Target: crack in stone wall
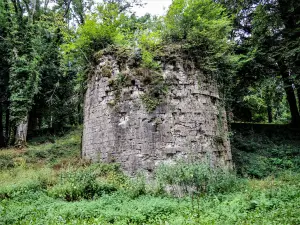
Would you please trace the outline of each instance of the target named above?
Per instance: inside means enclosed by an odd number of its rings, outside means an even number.
[[[112,107],[109,102],[115,101],[116,90],[110,87],[110,80],[115,78],[121,73],[131,74],[134,70],[126,65],[121,69],[116,58],[111,55],[104,55],[100,59],[93,76],[89,80],[85,98],[83,142],[83,156],[94,161],[113,162],[120,163],[123,169],[130,174],[135,174],[139,171],[152,172],[160,163],[173,161],[178,159],[191,161],[208,160],[211,166],[231,167],[231,156],[230,145],[227,135],[227,124],[225,110],[221,103],[216,82],[203,75],[199,69],[187,69],[182,59],[172,63],[164,62],[162,69],[162,74],[168,85],[168,91],[160,105],[152,112],[148,112],[142,102],[141,97],[146,91],[139,79],[135,79],[130,86],[123,87],[120,91],[120,100]],[[104,66],[111,68],[111,74],[104,76],[101,72]]]

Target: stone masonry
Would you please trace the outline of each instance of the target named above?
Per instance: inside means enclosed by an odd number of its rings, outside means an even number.
[[[172,56],[161,60],[161,73],[168,86],[167,92],[163,97],[161,102],[154,111],[148,112],[141,98],[145,92],[145,88],[140,79],[130,76],[131,84],[119,90],[119,99],[116,99],[116,90],[111,87],[111,80],[116,79],[120,73],[129,74],[133,73],[134,69],[129,60],[121,65],[118,58],[112,54],[105,54],[100,57],[90,78],[85,96],[83,142],[82,151],[83,157],[94,161],[113,162],[120,163],[125,172],[132,175],[140,171],[151,172],[161,163],[171,163],[177,160],[184,160],[191,161],[204,160],[209,162],[211,166],[231,167],[231,156],[230,145],[227,135],[227,128],[226,113],[218,92],[216,81],[203,75],[200,69],[195,68],[192,63],[177,56],[171,60]]]

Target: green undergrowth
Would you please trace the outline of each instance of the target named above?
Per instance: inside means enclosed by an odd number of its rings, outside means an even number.
[[[231,140],[233,157],[238,174],[243,176],[250,177],[261,178],[280,173],[284,171],[289,170],[300,173],[300,141],[295,138],[286,138],[286,130],[284,134],[269,135],[265,133],[256,134],[252,132],[240,133],[242,132],[235,132]]]
[[[106,188],[101,190],[98,195],[91,198],[69,201],[60,196],[51,195],[51,191],[56,186],[50,187],[49,191],[45,186],[29,184],[24,185],[23,189],[15,189],[15,194],[9,197],[2,198],[0,208],[0,224],[299,224],[300,220],[299,215],[300,211],[298,205],[300,198],[299,184],[300,178],[298,174],[285,173],[275,179],[271,177],[263,180],[251,180],[244,184],[239,189],[225,193],[204,194],[179,197],[175,197],[167,194],[154,194],[150,192],[140,192],[134,195],[131,193],[133,188],[116,187],[117,189]]]
[[[56,165],[59,166],[59,164],[68,164],[73,162],[71,161],[79,158],[80,154],[81,133],[81,129],[72,130],[67,134],[62,137],[51,136],[45,137],[39,137],[29,141],[28,147],[24,149],[16,149],[12,148],[10,149],[0,150],[0,170],[5,169],[23,167],[23,168],[46,164]]]
[[[79,159],[80,151],[80,129],[72,131],[62,138],[54,138],[54,142],[40,144],[32,142],[25,150],[9,149],[0,151],[1,157],[6,156],[11,157],[14,166],[2,168],[0,174],[0,224],[163,224],[284,224],[300,224],[300,211],[299,207],[300,195],[300,173],[286,169],[262,179],[246,178],[239,177],[232,171],[220,169],[211,169],[207,164],[178,162],[174,164],[161,165],[155,172],[151,179],[140,172],[134,179],[124,175],[118,164],[90,164],[90,162]],[[63,152],[63,154],[53,154],[55,150]],[[39,152],[45,152],[46,157]]]

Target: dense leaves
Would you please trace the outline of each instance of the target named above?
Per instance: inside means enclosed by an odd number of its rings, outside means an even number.
[[[300,50],[299,33],[299,2],[295,0],[249,0],[245,1],[201,0],[174,0],[168,10],[166,15],[161,17],[146,15],[138,18],[130,9],[142,5],[141,1],[107,0],[97,3],[90,1],[74,0],[50,2],[42,1],[31,3],[24,0],[0,0],[0,49],[1,53],[0,64],[0,147],[19,140],[21,134],[44,128],[57,132],[67,126],[82,123],[82,113],[83,99],[88,73],[93,68],[95,58],[100,51],[112,45],[131,47],[139,58],[144,69],[159,70],[159,63],[155,61],[155,56],[160,54],[164,45],[179,45],[197,62],[197,66],[211,79],[217,79],[225,101],[230,119],[239,121],[279,123],[290,123],[295,127],[300,126],[299,103],[300,92],[299,73],[299,54]],[[26,134],[24,138],[21,143],[26,143]]]
[[[270,117],[275,117],[276,109],[270,104],[273,100],[283,108],[289,107],[290,115],[279,118],[282,122],[291,119],[292,126],[299,127],[299,108],[297,105],[299,94],[297,76],[299,70],[298,66],[299,54],[299,38],[295,38],[299,31],[299,2],[291,0],[283,1],[278,0],[262,1],[254,0],[252,1],[227,1],[223,3],[235,17],[234,37],[237,41],[236,52],[243,55],[236,76],[238,83],[237,87],[232,89],[233,97],[233,107],[235,114],[245,115],[248,114],[247,118],[237,115],[239,120],[244,120],[253,121],[252,115],[256,113],[251,108],[247,103],[241,99],[241,95],[245,97],[244,99],[249,99],[248,94],[248,89],[256,85],[258,82],[262,84],[261,88],[264,89],[265,94],[264,99],[272,98],[268,100],[266,109],[269,115],[268,120],[263,118],[257,122],[273,121]],[[278,103],[278,93],[280,89],[285,91],[280,91],[287,99],[286,103]],[[275,89],[271,90],[269,84],[274,83],[274,79],[276,84]]]

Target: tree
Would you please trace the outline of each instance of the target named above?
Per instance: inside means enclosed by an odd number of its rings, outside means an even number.
[[[26,142],[27,130],[35,128],[38,122],[40,127],[48,121],[54,120],[52,125],[59,127],[71,120],[74,105],[72,100],[69,100],[73,98],[76,75],[65,72],[65,67],[62,63],[62,54],[60,46],[63,41],[62,28],[66,27],[65,23],[61,14],[54,9],[47,8],[47,2],[40,1],[31,3],[24,0],[4,0],[2,5],[0,5],[0,27],[1,37],[0,41],[2,57],[0,61],[1,66],[0,71],[1,76],[0,81],[0,90],[1,94],[0,109],[1,118],[0,123],[0,146],[14,143],[19,146],[23,146]],[[3,117],[6,121],[4,130]]]
[[[167,44],[174,43],[181,44],[193,58],[197,60],[197,64],[206,75],[211,79],[215,79],[222,84],[221,85],[222,91],[219,93],[224,93],[224,97],[231,85],[230,80],[234,73],[236,57],[232,55],[232,43],[230,39],[230,35],[232,28],[232,20],[228,15],[226,9],[222,5],[211,0],[202,0],[198,1],[188,0],[174,0],[168,11],[164,22],[163,39]]]
[[[293,74],[297,71],[296,67],[299,53],[299,42],[296,35],[298,35],[299,29],[297,29],[297,21],[299,21],[299,1],[287,0],[249,0],[245,1],[221,1],[235,16],[235,25],[233,38],[235,39],[237,44],[236,49],[236,53],[245,55],[245,60],[241,62],[238,75],[244,83],[249,83],[246,85],[251,85],[251,82],[255,82],[259,79],[268,79],[273,76],[280,76],[284,84],[284,89],[289,105],[291,116],[291,125],[295,127],[300,126],[300,119],[294,87],[296,83]],[[251,76],[244,76],[248,74]]]
[[[9,71],[10,65],[9,58],[9,54],[11,46],[9,42],[8,34],[9,30],[9,25],[10,19],[8,15],[8,2],[4,0],[0,2],[0,69],[0,108],[0,148],[6,146],[8,137],[9,129],[9,92],[8,88],[9,78]]]

